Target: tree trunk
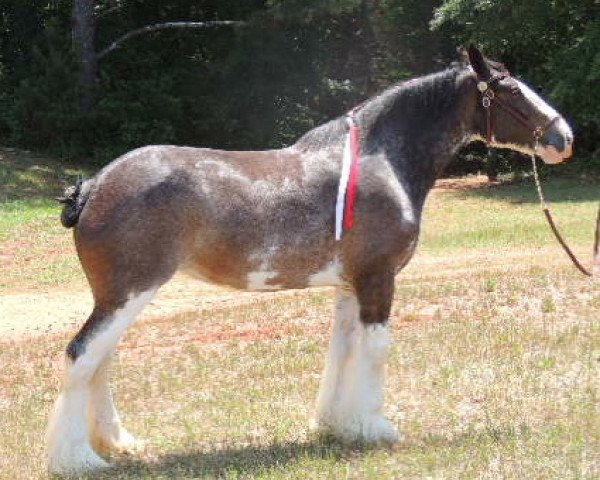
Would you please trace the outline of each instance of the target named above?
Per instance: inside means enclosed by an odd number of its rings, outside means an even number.
[[[79,59],[79,64],[80,110],[85,113],[89,113],[94,107],[96,96],[97,59],[95,48],[96,21],[94,13],[94,0],[73,0],[72,17],[72,40]]]
[[[488,148],[487,158],[484,163],[485,167],[485,172],[488,178],[488,182],[497,182],[498,178],[500,162],[499,154],[492,148]]]
[[[381,70],[382,60],[382,51],[381,47],[378,20],[376,17],[379,6],[379,0],[363,0],[360,4],[360,14],[359,19],[361,27],[365,54],[363,61],[366,70],[368,70],[366,81],[367,92],[371,96],[381,89],[383,83]]]
[[[598,276],[600,276],[600,205],[599,207],[597,217],[596,226],[595,239],[594,252],[593,269],[593,273]]]

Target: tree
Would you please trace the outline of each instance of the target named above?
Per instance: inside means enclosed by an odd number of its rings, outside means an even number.
[[[97,16],[114,12],[122,8],[123,4],[117,0],[102,12],[102,5],[93,0],[73,0],[72,15],[73,26],[72,31],[72,36],[75,49],[78,54],[80,67],[79,82],[81,91],[80,102],[80,108],[83,113],[90,113],[95,103],[96,97],[95,93],[98,65],[98,61],[121,46],[126,41],[137,36],[160,30],[179,28],[204,28],[218,26],[238,25],[242,22],[229,21],[187,22],[168,22],[149,25],[129,31],[113,41],[110,45],[99,52],[96,52],[95,42],[97,25],[96,20]]]
[[[427,29],[435,0],[361,0],[325,1],[309,0],[96,0],[74,0],[87,3],[87,8],[77,10],[71,0],[56,0],[53,15],[61,19],[59,31],[73,37],[75,63],[83,67],[73,86],[65,82],[59,94],[49,92],[58,83],[46,81],[52,70],[69,71],[68,65],[50,65],[56,61],[65,63],[68,55],[49,54],[48,24],[45,20],[35,41],[48,58],[29,59],[23,78],[10,75],[0,79],[0,91],[6,92],[6,109],[0,108],[0,136],[4,112],[11,142],[76,155],[86,154],[105,160],[128,149],[147,143],[178,143],[226,148],[266,148],[287,145],[308,129],[335,116],[396,81],[431,70],[443,62],[444,55],[436,54],[433,62],[427,51],[437,51],[436,44],[444,44],[440,34]],[[234,36],[228,28],[188,33],[187,27],[171,34],[148,35],[145,26],[162,25],[191,18],[209,21],[231,18],[247,22]],[[51,128],[56,112],[69,111],[72,96],[85,108],[72,110],[71,120],[60,117],[61,133],[52,135]],[[43,0],[9,0],[25,2],[39,14],[47,11]],[[30,117],[43,118],[44,131],[42,136],[38,127],[31,128]],[[11,37],[11,29],[0,30],[0,42]],[[34,98],[47,98],[42,109],[36,109]],[[69,16],[88,16],[86,20],[69,23]],[[32,92],[20,98],[15,92],[24,81],[21,92]],[[83,34],[92,30],[94,36]]]
[[[484,47],[488,54],[504,61],[510,70],[517,72],[544,92],[560,110],[573,120],[577,136],[576,146],[578,151],[593,155],[588,161],[600,166],[600,150],[597,146],[600,139],[600,92],[597,87],[600,76],[600,4],[595,0],[546,1],[542,0],[445,0],[437,10],[431,24],[433,28],[448,35],[458,43],[474,42]]]
[[[0,142],[79,158],[87,156],[103,163],[132,148],[151,143],[171,143],[237,149],[273,148],[287,145],[314,126],[336,116],[393,83],[439,69],[458,59],[456,46],[473,41],[547,93],[562,112],[569,113],[577,130],[576,151],[593,153],[598,144],[598,90],[594,87],[600,73],[600,37],[594,0],[553,1],[537,0],[59,0],[3,0],[0,4]],[[484,169],[485,148],[479,148],[459,157],[452,167],[455,174]],[[245,22],[243,28],[204,28],[206,24],[223,19]],[[502,172],[517,163],[501,154],[497,162]],[[197,19],[194,29],[170,25]]]
[[[97,64],[98,60],[95,48],[96,27],[95,4],[95,0],[73,0],[72,15],[73,26],[72,29],[72,37],[75,49],[78,53],[79,62],[80,66],[79,71],[79,84],[81,89],[80,98],[80,108],[82,112],[89,113],[92,109],[95,102],[95,86],[97,74]]]

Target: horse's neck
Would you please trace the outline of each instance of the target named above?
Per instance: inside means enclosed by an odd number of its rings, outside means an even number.
[[[447,70],[391,88],[367,102],[356,111],[356,122],[360,131],[361,151],[366,155],[384,155],[409,193],[414,204],[421,208],[429,191],[461,145],[467,142],[471,136],[465,127],[465,119],[468,115],[468,89],[465,81],[466,71]],[[346,119],[338,118],[308,132],[294,145],[297,150],[307,152],[342,150],[348,131]]]
[[[458,149],[467,142],[471,136],[464,125],[468,109],[468,93],[461,80],[465,76],[460,73],[447,72],[446,84],[453,85],[454,91],[445,92],[433,83],[420,86],[420,93],[428,98],[420,102],[398,89],[397,95],[405,97],[388,99],[389,105],[382,107],[380,116],[367,110],[365,123],[370,126],[365,139],[367,153],[384,153],[399,178],[410,190],[413,201],[422,205],[430,189],[451,160]],[[438,90],[428,92],[428,88]]]

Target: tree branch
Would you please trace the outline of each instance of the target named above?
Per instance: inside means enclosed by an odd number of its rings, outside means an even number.
[[[597,217],[596,230],[595,235],[594,250],[593,273],[598,276],[600,276],[600,205],[599,207]]]
[[[245,22],[237,21],[208,21],[206,22],[169,22],[150,25],[128,32],[116,40],[106,48],[97,53],[97,60],[101,59],[108,54],[120,47],[123,42],[140,35],[166,29],[187,28],[205,28],[210,27],[242,25]]]

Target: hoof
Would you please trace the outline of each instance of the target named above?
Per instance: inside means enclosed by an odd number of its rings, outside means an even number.
[[[360,438],[364,441],[370,443],[380,442],[389,443],[395,443],[399,441],[399,435],[396,429],[389,420],[382,416],[372,416],[364,419],[361,425]]]
[[[109,468],[110,464],[108,463],[97,454],[93,450],[90,445],[85,444],[83,445],[63,445],[54,449],[49,453],[48,464],[48,470],[52,473],[67,476],[76,476],[103,469]]]
[[[102,432],[101,434],[99,430],[95,431],[92,436],[92,444],[96,450],[103,452],[113,452],[127,454],[133,454],[142,451],[145,445],[143,441],[138,440],[121,425],[114,425]]]
[[[319,433],[331,435],[343,442],[387,443],[391,444],[399,441],[400,437],[396,429],[391,422],[381,415],[371,415],[362,417],[350,419],[339,419],[334,422],[322,419],[311,421],[310,429]]]

